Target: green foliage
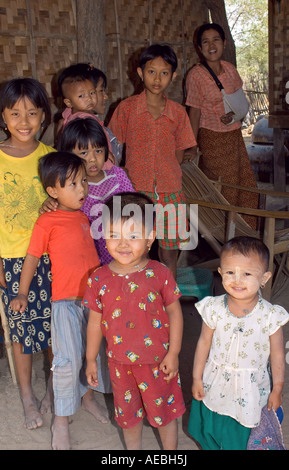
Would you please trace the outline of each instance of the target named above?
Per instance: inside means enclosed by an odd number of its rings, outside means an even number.
[[[266,0],[225,0],[225,4],[227,17],[230,28],[236,47],[237,67],[246,87],[255,88],[255,90],[257,85],[260,92],[268,88],[268,4]]]

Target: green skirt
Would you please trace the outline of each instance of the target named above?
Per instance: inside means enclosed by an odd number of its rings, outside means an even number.
[[[228,416],[219,414],[210,410],[200,401],[193,399],[191,409],[188,427],[188,430],[191,435],[201,446],[203,450],[247,450],[247,443],[251,432],[251,428],[246,428],[234,419]]]

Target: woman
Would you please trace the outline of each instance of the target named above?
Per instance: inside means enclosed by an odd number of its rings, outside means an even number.
[[[188,74],[186,82],[187,97],[186,104],[189,108],[189,115],[192,127],[200,150],[202,155],[200,159],[200,167],[207,177],[213,180],[220,178],[223,182],[255,188],[256,183],[242,136],[240,120],[234,123],[232,113],[225,114],[222,94],[212,76],[203,64],[206,62],[215,73],[221,82],[226,93],[230,94],[242,87],[242,81],[236,69],[231,63],[221,60],[226,43],[224,31],[218,24],[209,23],[201,26],[198,30],[196,36],[196,46],[202,58],[201,62],[195,65]],[[223,187],[222,193],[230,204],[243,207],[258,208],[258,194],[246,192]],[[247,222],[255,229],[256,221],[255,217],[246,217]]]

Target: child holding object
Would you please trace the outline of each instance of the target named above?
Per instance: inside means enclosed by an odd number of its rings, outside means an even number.
[[[203,319],[202,331],[196,349],[193,371],[193,398],[188,429],[193,438],[197,440],[204,450],[245,450],[252,429],[259,425],[262,408],[266,405],[269,411],[272,407],[275,411],[281,406],[285,367],[282,327],[289,319],[289,315],[283,307],[269,303],[260,294],[259,289],[264,287],[272,274],[268,271],[269,251],[262,241],[249,237],[237,237],[225,243],[221,251],[219,271],[227,294],[215,297],[206,297],[195,305]],[[272,389],[270,385],[270,376],[268,370],[269,357],[272,371]]]
[[[158,429],[164,449],[177,449],[177,418],[183,414],[185,410],[178,372],[178,356],[181,348],[183,321],[179,298],[181,294],[169,269],[157,261],[149,260],[147,255],[155,236],[152,223],[145,221],[146,208],[152,208],[153,204],[147,196],[139,193],[123,193],[108,200],[103,211],[103,225],[108,250],[113,258],[109,264],[99,268],[90,276],[83,302],[90,310],[87,334],[87,367],[86,371],[88,383],[94,386],[98,384],[98,369],[96,360],[103,335],[107,341],[107,352],[111,380],[113,389],[116,421],[122,428],[127,449],[141,449],[141,442],[143,419],[146,414],[150,424]]]
[[[85,350],[86,328],[88,310],[80,304],[84,293],[88,276],[99,264],[98,256],[92,239],[90,235],[90,225],[86,216],[80,209],[84,203],[88,190],[87,185],[84,161],[76,155],[65,152],[49,153],[39,161],[39,172],[42,184],[49,195],[58,201],[57,211],[47,212],[39,217],[34,228],[22,271],[18,296],[11,303],[11,308],[15,311],[23,311],[27,304],[27,295],[34,271],[43,252],[48,252],[51,260],[52,274],[52,324],[51,329],[53,360],[53,384],[55,417],[52,429],[52,448],[60,450],[70,449],[68,422],[69,416],[74,414],[78,409],[81,399],[85,409],[96,417],[101,422],[106,423],[108,419],[107,412],[95,402],[92,390],[87,388],[87,382],[81,374]],[[98,391],[106,392],[106,383],[100,379]],[[99,367],[102,371],[102,366],[99,361]]]

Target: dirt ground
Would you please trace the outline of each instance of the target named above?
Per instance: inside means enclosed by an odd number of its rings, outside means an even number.
[[[26,430],[23,426],[24,419],[22,405],[20,400],[18,386],[13,384],[4,347],[0,343],[0,450],[51,450],[51,426],[53,417],[50,413],[44,416],[44,425],[36,430]],[[113,417],[113,400],[112,395],[105,395],[95,392],[96,400],[108,409],[110,414],[110,421],[107,425],[99,423],[89,414],[80,408],[70,421],[70,434],[72,450],[120,451],[125,449],[122,434]],[[183,393],[187,411],[178,421],[179,427],[179,451],[187,451],[200,450],[188,433],[187,428],[191,399],[191,380],[194,352],[201,327],[201,319],[194,306],[194,299],[186,298],[181,300],[184,320],[184,329],[182,349],[180,355],[180,371]],[[289,322],[284,328],[284,344],[286,355],[286,368],[283,401],[284,419],[282,425],[284,444],[289,450]],[[33,366],[33,385],[38,399],[42,400],[46,387],[46,379],[49,369],[45,354],[39,353],[34,357]],[[161,450],[158,434],[145,422],[143,434],[143,449],[157,451]],[[281,305],[289,311],[289,298],[288,294],[289,284],[289,278],[271,301],[275,303]],[[215,295],[223,292],[217,277],[215,283]],[[245,142],[249,143],[251,139],[249,131],[244,137]]]
[[[18,387],[12,382],[7,359],[5,354],[0,360],[0,450],[51,450],[51,432],[52,414],[44,415],[44,423],[42,427],[36,430],[27,430],[23,427],[24,417]],[[107,407],[110,413],[110,422],[106,424],[99,424],[94,418],[81,408],[77,412],[71,419],[70,432],[72,450],[104,450],[117,451],[125,449],[121,433],[113,418],[113,402],[112,395],[103,395],[99,393],[95,393],[97,401]],[[183,343],[180,358],[180,371],[183,393],[187,409],[185,415],[179,419],[179,451],[187,451],[198,450],[198,446],[189,435],[187,431],[187,425],[191,400],[191,377],[194,352],[201,326],[200,316],[195,309],[193,299],[186,298],[182,300],[182,305],[184,321],[184,328]],[[33,384],[38,398],[41,399],[44,395],[48,368],[45,354],[39,353],[35,357],[33,363]],[[286,383],[284,389],[284,399],[283,403],[284,419],[282,427],[285,445],[289,449],[289,360],[286,362]],[[161,450],[158,436],[149,425],[145,423],[143,435],[143,449],[157,451]],[[273,301],[282,305],[289,310],[289,299],[287,295],[289,284],[288,282]],[[289,358],[289,325],[284,326],[284,339],[288,360]]]

